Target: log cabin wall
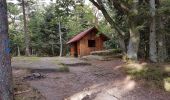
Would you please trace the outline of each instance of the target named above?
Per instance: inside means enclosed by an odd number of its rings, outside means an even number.
[[[76,57],[80,56],[79,57],[83,56],[88,55],[91,53],[89,52],[102,50],[104,49],[103,46],[104,41],[108,40],[107,36],[105,36],[105,35],[101,33],[100,35],[97,34],[99,31],[94,27],[91,28],[86,30],[78,34],[68,41],[68,42],[66,43],[71,45],[71,53],[70,51],[71,56]]]
[[[75,42],[71,44],[70,51],[70,55],[73,57],[77,56],[75,55],[79,56],[80,54],[80,42],[78,41],[79,42]]]
[[[72,43],[70,49],[70,54],[73,58],[74,57],[75,51],[75,45],[76,44]]]
[[[91,54],[90,53],[90,52],[95,51],[102,50],[103,48],[103,41],[104,43],[102,36],[98,36],[95,32],[93,32],[86,34],[80,41],[80,55],[78,56],[83,56]],[[95,40],[95,47],[89,47],[88,44],[88,40]]]
[[[78,41],[77,44],[77,48],[78,56],[80,56],[80,41]]]

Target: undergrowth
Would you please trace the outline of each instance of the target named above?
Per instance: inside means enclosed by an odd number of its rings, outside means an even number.
[[[137,81],[143,81],[145,86],[150,87],[154,87],[162,89],[165,87],[164,84],[164,80],[169,77],[170,77],[167,72],[164,71],[163,67],[155,65],[140,65],[141,67],[140,71],[138,68],[137,68],[133,66],[134,67],[125,66],[124,69],[125,67],[125,72],[132,77],[132,79],[136,80]]]

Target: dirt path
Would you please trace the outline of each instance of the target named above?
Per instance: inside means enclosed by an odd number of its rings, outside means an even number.
[[[121,60],[117,59],[110,61],[88,61],[93,65],[88,65],[68,66],[70,70],[71,71],[67,73],[55,72],[51,72],[41,73],[46,76],[46,78],[39,80],[28,81],[32,87],[36,88],[37,89],[41,92],[43,96],[45,96],[47,100],[65,100],[63,99],[70,100],[170,100],[170,93],[165,92],[161,90],[148,89],[148,87],[144,87],[140,86],[140,84],[131,79],[127,76],[121,72],[120,68],[122,64]]]

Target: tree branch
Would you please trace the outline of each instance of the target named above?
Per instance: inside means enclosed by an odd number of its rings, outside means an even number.
[[[118,35],[122,37],[122,36],[126,35],[125,34],[116,24],[108,13],[104,7],[104,6],[101,0],[97,0],[97,2],[93,1],[95,0],[89,0],[100,10],[101,10],[102,13],[105,18],[111,26],[113,28],[119,33]]]
[[[118,0],[108,0],[108,2],[112,4],[118,11],[125,13],[129,12],[129,8],[124,4]]]
[[[94,6],[96,6],[100,11],[100,7],[98,3],[93,0],[88,0],[92,2]]]

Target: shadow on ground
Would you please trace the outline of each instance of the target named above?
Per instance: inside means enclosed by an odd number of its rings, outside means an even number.
[[[71,96],[65,99],[66,100],[169,100],[170,98],[170,92],[168,92],[164,91],[169,89],[169,85],[167,85],[169,81],[169,71],[169,67],[167,64],[166,67],[163,65],[149,64],[145,63],[139,64],[128,64],[114,65],[119,61],[114,62],[114,61],[110,63],[109,61],[106,62],[101,62],[93,63],[95,62],[92,63],[96,65],[96,67],[102,66],[101,70],[95,70],[99,73],[96,73],[92,72],[101,78],[104,77],[109,77],[109,75],[111,75],[110,80],[101,82],[99,83],[94,84],[86,89]],[[112,66],[111,69],[106,69],[110,67],[108,66]],[[113,72],[111,72],[112,69]]]
[[[169,76],[167,70],[169,70],[169,65],[164,66],[166,67],[161,67],[153,65],[147,64],[141,63],[143,64],[125,64],[119,59],[112,59],[107,61],[95,60],[90,60],[85,62],[91,63],[89,64],[81,65],[79,64],[75,66],[68,65],[64,65],[69,68],[69,72],[65,73],[61,72],[52,72],[50,71],[44,72],[37,70],[37,72],[40,72],[47,77],[42,79],[38,80],[27,81],[30,85],[40,91],[43,96],[46,97],[46,100],[170,100],[170,93],[164,90],[164,80]],[[70,63],[74,62],[79,63],[79,59],[71,58],[44,58],[39,61],[45,61],[46,65],[50,66],[51,61],[58,64],[65,63]]]

